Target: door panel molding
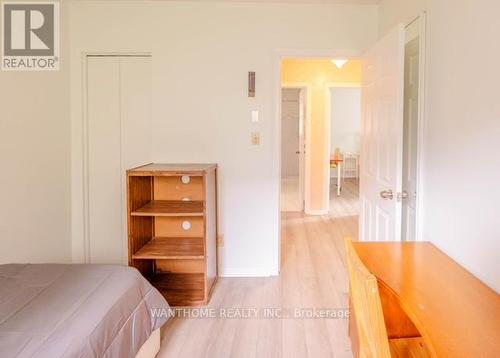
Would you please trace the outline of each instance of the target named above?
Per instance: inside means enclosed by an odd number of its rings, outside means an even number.
[[[360,199],[363,203],[363,209],[360,214],[360,240],[365,241],[373,240],[378,241],[384,241],[401,240],[401,201],[397,199],[397,193],[401,192],[402,183],[403,115],[404,65],[404,25],[400,24],[390,33],[376,43],[365,55],[363,66],[361,143],[360,168]],[[381,193],[389,190],[395,193],[394,197],[387,196],[382,199]]]

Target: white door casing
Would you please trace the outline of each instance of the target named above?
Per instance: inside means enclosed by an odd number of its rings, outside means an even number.
[[[418,152],[419,96],[419,38],[418,36],[405,45],[405,75],[404,98],[404,116],[403,173],[403,177],[402,190],[407,194],[407,198],[402,202],[402,241],[416,241],[417,186]]]
[[[363,59],[362,98],[361,148],[360,167],[360,228],[359,232],[361,241],[397,241],[401,239],[401,200],[399,196],[402,191],[402,155],[404,71],[404,53],[405,37],[404,26],[401,24],[391,32],[376,43],[366,54]]]

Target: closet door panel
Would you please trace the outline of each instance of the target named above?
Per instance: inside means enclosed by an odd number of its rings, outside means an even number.
[[[123,263],[123,225],[121,184],[121,139],[120,106],[120,84],[119,57],[89,57],[87,63],[87,114],[88,136],[88,218],[90,263]]]
[[[122,138],[121,150],[122,168],[120,177],[122,181],[122,186],[121,195],[123,203],[127,203],[126,202],[126,170],[132,168],[152,162],[152,133],[151,112],[152,90],[151,57],[120,57],[120,94],[121,134]],[[125,219],[122,226],[122,242],[123,252],[127,252],[127,223]],[[127,215],[126,204],[122,208],[122,217],[126,219]]]
[[[152,83],[151,64],[151,57],[120,57],[120,69],[121,77],[120,82],[121,104],[122,138],[122,156],[123,164],[126,169],[141,165],[151,160],[152,143],[151,102]]]

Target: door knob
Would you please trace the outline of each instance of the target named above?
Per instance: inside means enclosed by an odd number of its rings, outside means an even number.
[[[380,197],[385,200],[392,200],[394,198],[394,194],[392,190],[388,189],[390,190],[385,190],[380,192]]]
[[[300,151],[296,151],[296,154],[300,154]]]

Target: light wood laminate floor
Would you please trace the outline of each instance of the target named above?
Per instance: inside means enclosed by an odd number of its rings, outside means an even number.
[[[301,211],[302,206],[300,197],[299,188],[299,177],[295,178],[282,178],[281,183],[281,210],[284,212],[288,212]]]
[[[286,312],[292,312],[296,308],[348,308],[348,287],[343,240],[345,236],[357,237],[358,223],[358,186],[355,180],[349,179],[345,181],[341,198],[332,194],[330,216],[308,216],[298,213],[282,213],[282,263],[280,276],[267,278],[219,278],[209,308],[258,308],[260,313],[266,308],[282,308]],[[252,319],[222,318],[188,319],[175,318],[168,322],[162,331],[162,345],[158,357],[164,358],[177,357],[195,358],[200,357],[220,358],[227,357],[315,357],[352,357],[347,332],[347,319],[294,318],[276,319],[258,317]]]

